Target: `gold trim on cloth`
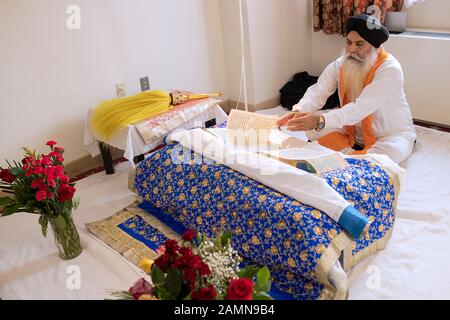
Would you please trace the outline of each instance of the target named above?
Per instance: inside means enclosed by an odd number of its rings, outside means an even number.
[[[384,236],[373,243],[356,254],[352,255],[353,246],[354,242],[344,249],[343,269],[347,272],[360,261],[370,256],[380,250],[383,250],[386,246],[393,233],[394,225],[392,227]],[[371,161],[385,170],[391,179],[394,187],[395,198],[393,203],[394,209],[394,217],[396,217],[397,209],[397,204],[400,191],[402,169],[388,158],[388,161],[382,157],[386,157],[385,156],[374,154],[369,154],[365,155],[352,155],[350,158],[362,159]]]
[[[135,167],[134,167],[130,169],[128,176],[128,187],[130,191],[137,194],[135,187],[134,187],[136,175],[138,173],[136,172],[137,168]],[[142,170],[141,168],[140,170]]]
[[[144,258],[148,258],[154,260],[161,254],[151,249],[141,242],[135,239],[120,229],[118,225],[131,218],[134,216],[138,216],[151,226],[157,229],[167,237],[179,241],[181,237],[157,219],[143,210],[137,207],[138,202],[134,202],[133,204],[117,212],[110,217],[99,221],[88,223],[86,225],[90,232],[92,233],[102,241],[118,252],[135,265],[139,266],[139,262]]]
[[[385,236],[379,239],[373,243],[356,254],[352,256],[352,245],[347,246],[344,250],[343,269],[347,272],[354,266],[362,260],[370,256],[380,250],[383,250],[386,246],[393,233],[394,225],[385,235]]]
[[[336,288],[330,283],[328,279],[328,275],[332,267],[339,258],[341,254],[347,247],[351,247],[352,239],[346,232],[342,232],[334,238],[326,250],[322,255],[318,262],[316,267],[316,271],[317,277],[319,282],[323,284],[325,287],[319,299],[333,299],[336,293]]]

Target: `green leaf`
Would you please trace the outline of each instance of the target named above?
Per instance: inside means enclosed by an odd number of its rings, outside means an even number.
[[[4,209],[2,213],[3,216],[7,216],[20,211],[21,205],[20,203],[15,203],[15,202],[11,204],[4,207]]]
[[[256,275],[259,269],[259,267],[251,265],[249,265],[239,271],[238,274],[239,278],[245,278],[253,280],[253,279]]]
[[[221,237],[222,246],[224,246],[228,244],[230,241],[231,243],[232,236],[232,232],[230,231],[223,233]]]
[[[73,201],[71,200],[69,201],[65,201],[64,203],[64,207],[69,210],[71,210],[73,207]]]
[[[195,243],[197,247],[203,240],[202,236],[198,231],[196,235],[196,239]]]
[[[66,221],[62,215],[61,214],[57,216],[54,221],[55,221],[55,225],[57,229],[61,230],[61,231],[65,229],[67,224],[66,225]]]
[[[48,220],[48,219],[46,215],[42,214],[39,219],[38,221],[42,228],[42,233],[45,238],[47,234]]]
[[[182,282],[182,278],[181,273],[178,269],[171,269],[167,274],[164,284],[165,287],[168,293],[173,296],[176,297],[180,294]]]
[[[167,291],[165,287],[163,286],[159,286],[161,287],[157,287],[156,290],[157,295],[160,300],[175,300],[175,297],[169,293]]]
[[[268,293],[264,292],[256,292],[252,295],[252,299],[255,300],[273,300],[273,299]]]
[[[15,201],[12,198],[8,197],[0,197],[0,206],[6,206],[11,204]]]
[[[80,201],[80,200],[79,196],[75,196],[72,200],[72,207],[75,209],[77,209],[79,205]]]
[[[11,168],[10,170],[13,175],[17,177],[24,177],[25,173],[25,172],[21,167],[17,167],[15,168]]]
[[[30,198],[30,194],[29,196],[24,189],[17,186],[14,189],[15,193],[15,197],[18,203],[25,204],[26,204],[29,198]]]
[[[271,284],[270,275],[270,271],[265,265],[263,268],[259,269],[259,270],[256,275],[256,282],[255,291],[263,291],[265,292],[270,291]]]
[[[151,271],[151,275],[152,281],[155,285],[162,285],[164,282],[165,278],[164,274],[158,266],[154,265],[153,266]]]
[[[134,300],[134,299],[133,295],[129,292],[127,291],[114,291],[110,293],[112,294],[111,295],[118,298],[120,300]]]
[[[5,161],[8,165],[9,169],[12,169],[13,167],[9,161],[5,159]]]

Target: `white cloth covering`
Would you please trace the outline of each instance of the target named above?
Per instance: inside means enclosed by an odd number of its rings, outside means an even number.
[[[130,125],[126,128],[121,130],[108,140],[102,141],[110,145],[124,151],[124,157],[130,161],[133,161],[134,157],[144,154],[152,150],[163,143],[164,137],[178,128],[189,129],[199,127],[203,127],[207,121],[215,118],[218,125],[227,120],[227,115],[217,103],[219,101],[212,99],[208,99],[200,102],[198,106],[184,111],[175,117],[161,124],[152,130],[146,133],[146,140],[143,139],[139,131],[135,125]],[[90,109],[87,116],[85,124],[84,141],[84,145],[86,149],[92,157],[98,156],[100,153],[98,142],[99,138],[94,134],[90,124],[94,109]],[[200,114],[197,110],[201,110]]]
[[[366,217],[355,210],[357,215],[348,212],[347,208],[352,206],[322,178],[271,158],[256,153],[251,147],[235,146],[222,133],[225,129],[213,129],[209,130],[193,129],[173,133],[167,137],[167,141],[177,141],[184,147],[219,163],[227,166],[247,176],[296,200],[322,211],[339,224],[354,237],[359,237],[365,226],[367,227],[369,222]],[[290,155],[289,159],[305,160],[322,155],[340,154],[316,143],[308,143],[302,147],[286,149],[278,149],[279,152],[288,151]],[[390,176],[399,185],[402,169],[386,156],[379,156],[387,158],[377,162],[381,167],[385,167],[387,161]],[[269,138],[273,137],[278,143],[273,146],[281,148],[283,139],[291,139],[291,136],[283,134],[277,130],[273,130]],[[268,148],[263,144],[253,146],[261,151]],[[172,154],[172,162],[178,161],[175,150]],[[190,160],[190,155],[183,157]],[[372,155],[376,162],[376,155]],[[352,221],[346,225],[345,221]]]
[[[299,201],[312,206],[324,212],[337,222],[345,208],[351,205],[344,198],[327,184],[323,179],[287,164],[283,163],[271,158],[239,148],[235,148],[229,143],[218,135],[211,134],[212,130],[208,132],[201,129],[195,129],[193,130],[176,132],[167,137],[167,142],[176,141],[181,145],[218,163],[223,164],[263,184],[289,196]],[[322,148],[325,153],[330,151],[317,144],[317,148]],[[215,129],[220,132],[224,130]]]
[[[418,141],[410,158],[401,164],[406,170],[398,203],[397,219],[392,237],[385,249],[362,261],[349,272],[350,299],[450,299],[450,196],[450,171],[447,167],[450,162],[450,134],[418,127]],[[81,201],[79,209],[75,211],[74,218],[80,233],[85,252],[72,261],[60,261],[50,233],[47,240],[42,237],[36,215],[18,214],[0,219],[0,298],[5,299],[103,299],[108,297],[107,289],[126,289],[144,273],[88,233],[84,223],[106,218],[135,200],[135,195],[127,189],[129,163],[122,163],[116,167],[116,174],[107,176],[102,172],[82,180],[77,185]],[[74,264],[81,268],[81,289],[70,290],[65,286],[68,276],[66,267]],[[381,277],[379,282],[373,280],[378,273]]]
[[[355,101],[344,106],[324,113],[325,123],[325,128],[331,131],[337,131],[345,126],[356,125],[369,115],[374,115],[372,126],[373,130],[380,144],[374,146],[373,152],[379,152],[390,155],[395,162],[401,162],[409,155],[416,137],[410,108],[406,99],[403,86],[404,82],[403,72],[400,64],[390,53],[388,59],[379,67],[371,84],[365,87],[362,93]],[[292,108],[301,112],[315,112],[321,110],[329,96],[333,94],[339,85],[339,71],[343,62],[343,56],[328,65],[319,78],[317,83],[309,87],[303,98]],[[404,151],[400,153],[395,153],[390,146],[392,143],[396,148]],[[400,136],[404,139],[396,139]]]

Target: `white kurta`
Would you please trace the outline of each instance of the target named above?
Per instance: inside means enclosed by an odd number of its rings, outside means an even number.
[[[346,105],[342,108],[334,109],[324,113],[325,123],[325,129],[318,134],[310,134],[315,139],[332,131],[342,130],[344,126],[355,125],[373,113],[373,130],[378,142],[367,152],[387,154],[397,163],[402,161],[408,157],[412,151],[416,135],[411,113],[403,88],[404,81],[403,72],[400,64],[390,53],[387,59],[377,70],[372,83],[365,87],[360,96],[353,102]],[[309,88],[302,99],[292,108],[301,112],[314,112],[319,110],[324,106],[326,101],[335,91],[339,85],[339,71],[343,61],[343,56],[329,64],[319,78],[317,83]]]

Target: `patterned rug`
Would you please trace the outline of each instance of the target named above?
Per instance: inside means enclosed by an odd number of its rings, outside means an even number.
[[[101,240],[123,256],[128,260],[137,266],[142,258],[156,259],[161,253],[161,247],[166,240],[171,239],[180,240],[180,235],[168,227],[162,222],[138,207],[138,201],[119,211],[108,218],[98,221],[85,224],[91,232]]]

